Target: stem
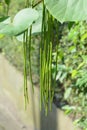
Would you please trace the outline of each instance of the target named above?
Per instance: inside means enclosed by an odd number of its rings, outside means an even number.
[[[43,1],[41,0],[39,1],[33,5],[32,4],[32,8],[36,7],[38,5]]]
[[[27,45],[26,32],[24,32],[23,42],[24,56],[24,90],[25,104],[25,109],[28,101],[29,101],[28,98],[28,94],[27,81]]]
[[[43,62],[44,64],[43,59],[43,52],[44,38],[44,20],[45,16],[44,18],[45,14],[44,1],[43,2],[43,8],[42,17],[43,15],[42,21],[42,25],[41,38],[40,51],[40,110],[42,107],[42,102],[45,102],[43,100],[44,98],[43,97],[44,87],[43,83],[44,73]]]
[[[31,37],[32,27],[31,25],[30,30],[29,43],[29,70],[31,83],[33,92],[34,92],[33,82],[32,78],[32,74],[31,63]]]

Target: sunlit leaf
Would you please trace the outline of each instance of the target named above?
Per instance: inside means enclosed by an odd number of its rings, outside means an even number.
[[[67,77],[67,73],[65,71],[65,74],[64,72],[60,78],[60,79],[61,84],[66,77]]]
[[[40,16],[33,25],[32,28],[32,34],[36,34],[41,32],[42,20],[42,11],[40,11],[39,14]]]
[[[87,62],[87,55],[82,55],[82,59],[83,59],[86,64]]]
[[[4,37],[4,35],[2,34],[0,34],[0,39]]]
[[[85,63],[86,62],[81,62],[83,63],[80,63],[77,69],[78,71]]]
[[[42,9],[41,7],[39,11],[38,9],[39,17],[32,25],[32,35],[35,35],[41,32],[42,22]],[[18,41],[23,42],[23,34],[19,35],[16,37]],[[28,35],[29,37],[29,33],[28,31]],[[29,29],[29,28],[28,27],[28,29]]]
[[[1,23],[10,24],[11,22],[11,17],[9,17],[6,19]]]
[[[67,88],[65,92],[64,97],[65,100],[69,98],[70,94],[71,94],[72,88],[68,87],[70,88]]]
[[[27,29],[37,18],[38,20],[39,15],[37,11],[35,9],[29,8],[25,8],[27,9],[24,9],[18,12],[15,16],[13,20],[13,23],[9,24],[4,23],[6,24],[2,25],[1,26],[2,22],[0,25],[1,29],[0,31],[0,34],[3,34],[12,36],[17,35],[21,33]]]
[[[83,40],[87,39],[87,33],[83,34],[81,37],[81,41],[85,41]]]
[[[77,108],[74,107],[76,106],[72,106],[66,105],[61,108],[65,111],[65,114],[69,114],[70,113]]]
[[[76,52],[76,46],[71,46],[70,48],[69,46],[69,51],[73,53]]]
[[[18,29],[13,26],[14,25],[8,24],[3,24],[2,28],[0,30],[0,34],[2,34],[12,36],[16,35],[19,30],[16,30]],[[4,26],[4,27],[3,28],[3,26]]]
[[[87,0],[45,0],[45,4],[50,13],[59,21],[61,22],[68,21],[77,21],[86,20],[87,18]]]
[[[39,17],[35,22],[32,27],[32,34],[36,34],[41,32],[42,24],[42,15],[43,7],[42,3],[38,5],[37,8],[36,8],[39,14]]]
[[[37,11],[34,9],[30,8],[26,8],[18,12],[15,16],[13,20],[13,24],[14,26],[19,28],[19,32],[21,32],[27,29],[34,21],[38,19],[39,15]]]
[[[72,76],[73,79],[77,74],[79,72],[77,70],[73,70],[72,73],[71,77]]]
[[[62,71],[59,71],[56,77],[56,80],[60,80],[59,79],[62,73]]]

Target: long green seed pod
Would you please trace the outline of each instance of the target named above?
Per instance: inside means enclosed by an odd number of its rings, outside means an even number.
[[[29,53],[28,51],[29,57],[29,74],[32,87],[33,93],[34,91],[33,82],[32,78],[32,74],[31,63],[31,38],[32,40],[31,36],[32,30],[32,26],[31,26],[29,31],[30,31],[29,35],[30,33],[29,38],[29,51],[28,49]]]
[[[28,93],[27,80],[27,41],[26,32],[24,32],[23,40],[23,44],[24,54],[24,90],[25,104],[25,109],[28,101],[29,101],[28,98]]]

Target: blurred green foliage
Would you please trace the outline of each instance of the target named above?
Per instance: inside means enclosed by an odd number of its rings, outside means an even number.
[[[65,91],[64,94],[63,98],[68,101],[69,104],[65,106],[64,105],[62,109],[66,112],[64,113],[69,114],[75,118],[72,119],[76,121],[74,122],[83,129],[81,130],[86,130],[87,128],[87,122],[86,124],[87,118],[87,80],[87,42],[87,23],[85,22],[81,22],[77,23],[74,23],[71,28],[68,28],[68,25],[66,24],[62,32],[62,37],[59,42],[58,51],[58,62],[56,79],[57,81],[55,82],[59,83],[60,81],[61,85],[59,85],[57,84],[57,89],[59,89],[63,87]],[[55,69],[56,67],[54,63],[53,66],[53,74],[54,74],[56,70]],[[55,53],[55,51],[53,55],[54,57],[54,62],[56,62]],[[78,122],[77,120],[78,118]]]

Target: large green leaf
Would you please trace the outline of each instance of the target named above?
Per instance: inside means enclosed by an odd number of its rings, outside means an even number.
[[[13,23],[14,26],[20,28],[20,33],[22,29],[22,31],[28,28],[34,21],[38,19],[39,15],[37,11],[34,9],[30,8],[26,8],[18,12],[14,18]]]
[[[41,28],[42,28],[42,4],[38,5],[37,11],[38,11],[39,14],[39,18],[32,24],[32,35],[37,35],[38,33],[41,33]],[[23,34],[19,35],[16,37],[18,41],[23,42]],[[29,33],[31,31],[29,30],[29,32],[28,32],[28,37],[30,34]],[[29,29],[29,28],[28,28]]]
[[[6,31],[6,27],[8,32],[8,28],[7,28],[9,23],[11,23],[11,21],[10,17],[6,16],[8,17],[2,17],[0,23],[1,21],[0,26],[0,32],[3,30],[4,32],[4,28]],[[0,38],[0,39],[4,37],[3,33],[0,33]],[[10,24],[9,26],[11,26]]]
[[[36,8],[39,14],[39,17],[32,26],[32,34],[36,34],[41,33],[42,25],[42,16],[43,8],[43,4],[41,3],[37,6],[36,7]]]
[[[7,23],[9,24],[3,23],[1,23],[0,26],[0,34],[3,34],[12,36],[17,35],[21,33],[27,29],[36,19],[38,19],[39,16],[37,11],[34,9],[30,8],[26,8],[18,12],[15,16],[13,20],[13,23]]]
[[[50,13],[59,21],[61,22],[68,21],[79,21],[86,20],[87,18],[87,0],[45,0],[45,4]]]
[[[36,22],[32,24],[32,35],[36,35],[40,33],[41,33],[42,21],[42,11],[43,10],[39,11],[39,18],[35,21]],[[23,33],[21,34],[16,37],[18,41],[23,42]],[[31,35],[29,34],[30,30],[28,27],[29,32],[28,30],[28,36]]]
[[[0,23],[0,30],[1,28],[0,33],[1,34],[2,34],[10,36],[14,36],[18,34],[19,33],[22,33],[20,32],[19,32],[19,28],[14,27],[12,24],[5,24],[3,22],[2,27]]]

